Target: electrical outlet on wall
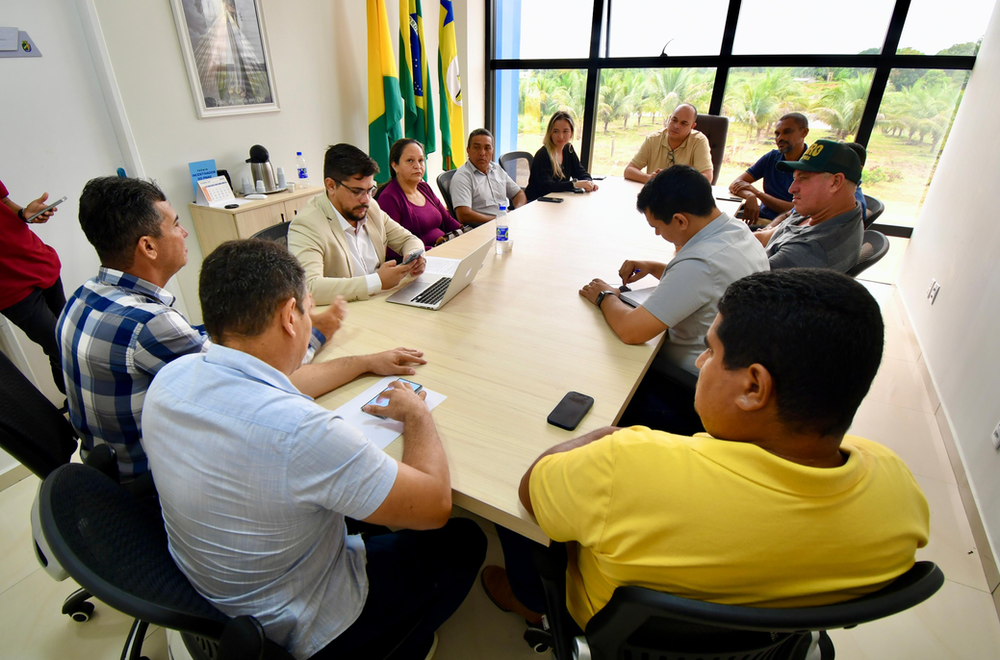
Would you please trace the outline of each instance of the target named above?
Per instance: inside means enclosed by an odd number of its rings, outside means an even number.
[[[927,297],[931,305],[933,305],[940,290],[940,285],[937,281],[932,279],[930,288],[927,293]]]
[[[1000,423],[998,423],[991,435],[992,444],[996,450],[1000,451]]]

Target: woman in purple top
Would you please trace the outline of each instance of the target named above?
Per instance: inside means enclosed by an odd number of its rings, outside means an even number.
[[[446,208],[423,179],[425,168],[425,159],[422,145],[415,139],[402,139],[394,142],[389,155],[391,180],[378,196],[378,206],[402,226],[423,241],[427,250],[446,241],[446,233],[462,228],[461,224],[451,216]],[[398,259],[399,255],[387,249],[387,259]]]

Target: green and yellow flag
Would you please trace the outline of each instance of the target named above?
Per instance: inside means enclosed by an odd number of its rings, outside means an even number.
[[[421,4],[420,0],[400,0],[400,34],[399,59],[400,85],[404,103],[405,117],[404,115],[405,136],[417,140],[423,144],[426,153],[434,152],[436,148],[433,107],[428,68],[425,57],[424,35]]]
[[[444,170],[454,169],[464,164],[466,159],[464,145],[465,135],[462,111],[462,98],[455,32],[453,4],[451,0],[440,0],[439,43],[439,59],[438,66],[441,101],[441,111],[440,126],[442,137],[442,157]]]
[[[384,0],[367,0],[368,55],[369,129],[369,155],[379,164],[380,172],[375,176],[378,184],[389,180],[389,147],[397,140],[403,137],[400,121],[404,117],[398,77],[395,66],[387,15]]]

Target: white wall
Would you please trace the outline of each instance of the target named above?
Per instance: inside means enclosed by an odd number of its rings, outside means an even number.
[[[1000,12],[994,11],[950,136],[938,166],[904,259],[897,282],[961,455],[995,556],[1000,556],[1000,456],[991,444],[990,435],[1000,418],[1000,275],[1000,225],[997,221],[997,196],[993,184],[1000,179],[1000,129],[997,124],[997,108],[1000,103]],[[942,289],[932,307],[925,295],[932,278],[939,280]]]
[[[281,112],[198,120],[169,3],[126,0],[94,0],[136,144],[148,177],[155,179],[164,190],[189,233],[189,264],[177,276],[192,322],[200,322],[197,294],[198,271],[202,258],[187,206],[192,196],[187,163],[214,157],[218,167],[228,169],[235,183],[240,181],[250,145],[261,143],[270,151],[272,163],[291,174],[296,150],[304,151],[313,183],[320,183],[323,155],[328,144],[345,141],[367,148],[367,40],[365,3],[359,0],[300,0],[296,2],[262,1]],[[426,46],[430,59],[436,119],[440,112],[436,73],[438,4],[424,1]],[[398,5],[390,0],[387,4],[394,49],[398,49]],[[460,33],[468,21],[465,0],[456,5]],[[440,171],[440,150],[430,158],[430,176]],[[483,78],[473,82],[479,99],[483,98]],[[463,82],[468,86],[467,62],[462,63]],[[481,115],[472,119],[478,125],[483,121]],[[474,30],[484,32],[482,22]]]

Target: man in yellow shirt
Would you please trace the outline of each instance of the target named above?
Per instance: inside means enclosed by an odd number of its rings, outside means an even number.
[[[723,603],[786,607],[828,604],[851,599],[881,588],[913,566],[916,549],[928,543],[929,507],[911,473],[895,453],[873,442],[845,434],[879,367],[884,330],[878,305],[864,287],[852,279],[829,270],[789,269],[754,274],[729,285],[700,357],[695,406],[708,433],[688,438],[642,427],[601,429],[549,449],[528,469],[520,485],[520,500],[551,539],[571,544],[567,582],[568,610],[581,629],[608,601],[618,585],[639,585],[694,599]],[[529,608],[540,607],[540,584],[530,573],[530,542],[505,531],[501,536],[514,595]],[[507,583],[500,569],[488,568],[483,580],[495,601]]]
[[[696,129],[697,111],[693,105],[682,102],[673,112],[666,122],[665,129],[649,134],[624,170],[624,178],[645,184],[653,175],[674,165],[690,165],[703,174],[711,184],[713,177],[713,167],[709,139]]]

